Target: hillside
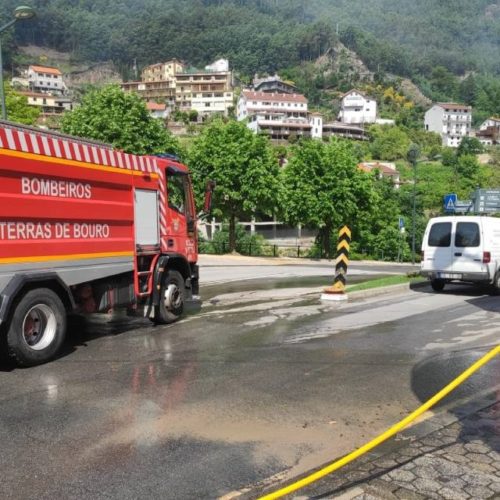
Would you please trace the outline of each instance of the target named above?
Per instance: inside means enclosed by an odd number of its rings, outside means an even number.
[[[355,45],[355,33],[357,28],[372,36],[372,42],[380,48],[386,44],[388,58],[380,57],[379,61],[386,66],[386,70],[395,70],[399,74],[410,75],[417,70],[429,73],[433,65],[442,65],[458,75],[471,70],[492,72],[500,75],[500,2],[495,0],[312,0],[308,4],[307,11],[310,15],[328,22],[338,24],[340,32]],[[406,60],[397,60],[394,56],[402,51],[409,56]]]
[[[331,93],[343,92],[366,77],[390,85],[399,77],[406,78],[406,88],[423,103],[432,100],[457,100],[474,106],[478,111],[477,121],[488,115],[500,114],[500,5],[498,0],[191,0],[125,0],[112,4],[104,0],[33,0],[38,15],[35,20],[17,24],[13,38],[5,35],[6,67],[26,63],[15,45],[38,45],[68,53],[71,65],[111,61],[123,79],[134,78],[133,66],[135,61],[139,69],[148,64],[175,57],[200,67],[220,57],[226,57],[244,83],[257,72],[279,72],[297,83],[300,91],[306,93],[312,104],[320,106],[327,102]],[[13,0],[6,0],[0,9],[5,18],[17,3]],[[409,80],[418,85],[425,97],[409,84]]]
[[[229,57],[236,69],[249,76],[256,71],[268,71],[296,65],[301,61],[314,59],[327,49],[337,32],[347,46],[357,51],[372,69],[381,69],[409,77],[416,71],[430,72],[435,65],[442,65],[458,75],[470,70],[500,73],[500,3],[494,0],[226,0],[126,0],[112,4],[103,0],[33,0],[37,13],[37,21],[17,25],[16,40],[22,44],[32,43],[72,53],[74,57],[92,60],[112,60],[124,67],[130,67],[135,57],[140,66],[162,59],[176,56],[196,64],[203,64],[219,56]],[[19,2],[6,0],[0,12],[7,15]]]

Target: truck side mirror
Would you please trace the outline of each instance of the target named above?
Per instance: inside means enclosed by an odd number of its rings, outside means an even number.
[[[215,181],[208,181],[206,185],[205,191],[204,206],[203,211],[205,214],[209,214],[211,210],[212,202],[212,197],[214,189],[215,189],[216,183]]]

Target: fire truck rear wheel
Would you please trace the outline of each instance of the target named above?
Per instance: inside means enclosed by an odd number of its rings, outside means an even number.
[[[10,357],[14,359],[19,366],[32,366],[46,362],[53,358],[60,348],[64,340],[66,331],[66,313],[63,303],[56,293],[46,287],[29,291],[22,297],[15,307],[7,334],[7,346]]]
[[[169,270],[164,276],[163,282],[161,287],[160,296],[160,305],[156,308],[155,323],[162,324],[167,324],[178,320],[181,316],[184,310],[185,294],[185,283],[181,274],[177,271],[173,270]]]

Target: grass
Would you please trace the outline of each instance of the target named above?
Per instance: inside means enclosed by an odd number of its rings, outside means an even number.
[[[379,278],[350,286],[347,286],[347,292],[359,291],[364,290],[375,288],[383,287],[393,285],[407,283],[414,283],[424,281],[424,278],[420,277],[411,277],[403,275],[396,275],[383,278]]]

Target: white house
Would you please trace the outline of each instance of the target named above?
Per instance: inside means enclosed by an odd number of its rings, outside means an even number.
[[[68,97],[46,94],[48,93],[20,92],[20,94],[26,96],[28,105],[37,107],[45,114],[59,114],[64,112],[73,110],[74,106],[72,100]]]
[[[249,128],[256,133],[265,132],[269,134],[272,139],[281,140],[289,139],[291,135],[310,137],[312,126],[309,120],[308,105],[307,99],[301,94],[272,93],[243,90],[237,104],[237,119],[241,121],[247,119]]]
[[[485,146],[490,146],[500,144],[500,118],[492,117],[483,122],[480,126],[476,134],[477,139]]]
[[[369,173],[377,170],[379,178],[383,178],[382,177],[391,179],[394,184],[394,186],[397,190],[399,188],[401,183],[400,178],[400,174],[396,167],[395,163],[387,162],[383,162],[376,161],[372,162],[363,162],[358,164],[358,168],[363,171]]]
[[[220,59],[209,65],[205,66],[205,70],[207,71],[216,72],[228,72],[229,70],[229,61],[226,59]]]
[[[240,95],[237,106],[237,119],[242,120],[258,113],[263,113],[268,116],[279,114],[284,115],[289,118],[303,118],[307,120],[308,114],[308,100],[301,94],[291,94],[273,93],[257,92],[248,90],[244,90]]]
[[[323,136],[323,118],[321,114],[319,113],[311,113],[309,119],[309,121],[311,125],[311,136],[312,138],[321,139]]]
[[[498,128],[500,128],[500,118],[492,117],[486,120],[480,125],[479,130],[486,130],[491,127]]]
[[[463,104],[451,103],[435,103],[425,114],[424,122],[426,131],[436,132],[441,135],[443,146],[454,147],[458,147],[463,137],[471,135],[472,112],[472,108]]]
[[[338,120],[343,123],[354,124],[375,123],[377,116],[377,105],[376,100],[368,97],[358,90],[354,89],[343,95],[341,103],[341,108],[338,116]]]
[[[28,78],[30,90],[33,92],[50,93],[58,95],[64,94],[67,89],[62,77],[61,73],[57,68],[33,65],[28,67]]]
[[[150,114],[153,118],[164,119],[168,118],[169,114],[169,110],[166,105],[165,103],[157,103],[153,101],[148,101],[146,104],[147,109]]]

